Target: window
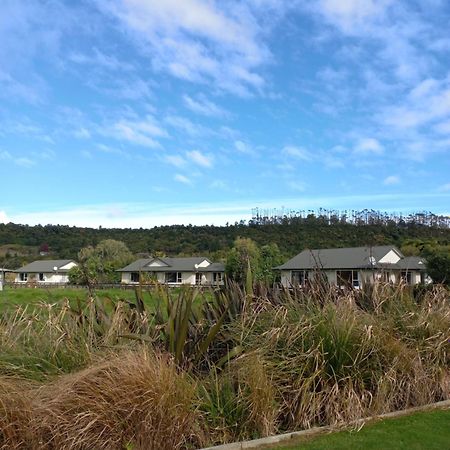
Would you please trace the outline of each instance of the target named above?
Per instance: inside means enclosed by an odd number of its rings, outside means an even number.
[[[299,271],[292,271],[291,274],[291,282],[293,285],[297,285],[304,286],[307,282],[309,279],[309,275],[308,271],[301,270]]]
[[[28,279],[28,274],[26,273],[20,273],[20,281],[25,281],[25,283]]]
[[[406,283],[409,284],[411,284],[412,279],[412,275],[410,271],[402,271],[401,274],[401,280]]]
[[[222,272],[213,272],[213,282],[215,283],[219,283],[223,281],[223,276]]]
[[[131,280],[131,282],[133,282],[138,283],[140,280],[140,276],[138,272],[132,272],[130,276]]]
[[[165,275],[165,279],[166,283],[181,283],[182,281],[182,273],[180,272],[167,272]]]
[[[336,272],[337,278],[337,285],[340,287],[359,287],[359,282],[358,271],[350,270],[342,270]]]
[[[45,278],[44,273],[39,273],[39,281],[45,281]]]
[[[200,273],[196,273],[195,276],[195,283],[198,285],[200,285],[202,281],[202,274]]]

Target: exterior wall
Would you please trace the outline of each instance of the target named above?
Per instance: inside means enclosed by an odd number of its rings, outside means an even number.
[[[392,263],[393,264],[397,263],[401,258],[400,257],[394,250],[390,250],[384,257],[379,260],[379,263],[385,264],[387,263],[388,264]]]
[[[392,283],[396,283],[400,281],[401,277],[401,271],[399,270],[374,271],[368,270],[360,270],[358,273],[358,278],[360,286],[364,283],[373,283],[376,281],[388,281]],[[281,270],[281,284],[285,287],[290,287],[292,278],[292,270]],[[325,270],[323,272],[326,276],[330,284],[335,285],[337,284],[337,270]],[[419,284],[421,281],[421,275],[420,271],[411,271],[411,284]],[[309,271],[310,275],[313,271]]]
[[[194,285],[196,284],[196,276],[195,272],[182,272],[182,283],[166,283],[172,285],[179,285],[183,284]],[[201,285],[209,285],[214,284],[213,279],[213,272],[201,272],[202,276]],[[136,282],[131,282],[131,272],[122,272],[121,281],[122,284],[139,284]],[[161,284],[166,284],[165,277],[165,272],[156,272],[156,281]],[[222,282],[219,284],[223,284],[223,280]]]
[[[69,282],[69,278],[67,273],[44,273],[44,280],[42,281],[39,280],[39,273],[28,273],[28,277],[27,281],[20,281],[20,273],[16,274],[15,282],[24,284],[31,283],[50,283],[61,284]]]

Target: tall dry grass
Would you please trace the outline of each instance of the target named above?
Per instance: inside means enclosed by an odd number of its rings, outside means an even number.
[[[202,308],[193,308],[192,292],[172,294],[166,291],[160,299],[167,311],[148,312],[138,294],[135,306],[120,302],[107,306],[92,298],[76,309],[68,305],[41,305],[32,311],[21,309],[0,318],[0,446],[4,448],[59,449],[110,449],[185,448],[257,437],[319,425],[340,424],[369,415],[415,406],[450,398],[450,305],[448,289],[437,287],[417,292],[406,286],[376,285],[357,291],[336,290],[322,283],[303,289],[289,290],[256,286],[251,296],[248,291],[232,285],[214,293]]]
[[[77,373],[62,376],[38,388],[25,390],[17,379],[0,381],[0,404],[1,410],[0,427],[0,448],[53,449],[126,449],[141,450],[154,449],[169,450],[200,446],[204,439],[199,423],[196,399],[196,383],[188,374],[179,372],[171,356],[148,352],[145,348],[135,351],[112,355]]]

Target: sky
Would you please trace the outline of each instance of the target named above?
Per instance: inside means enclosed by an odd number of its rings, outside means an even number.
[[[167,224],[223,224],[251,218],[252,208],[318,209],[371,209],[408,212],[425,210],[450,215],[450,3],[446,0],[219,0],[0,0],[0,223],[59,224],[99,227],[148,227]]]

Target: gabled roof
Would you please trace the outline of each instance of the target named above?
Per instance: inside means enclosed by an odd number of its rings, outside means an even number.
[[[411,256],[409,257],[405,257],[399,261],[396,265],[397,266],[401,269],[406,270],[426,270],[426,260],[423,258],[415,256]]]
[[[380,266],[379,261],[387,254],[393,250],[400,258],[404,258],[400,251],[394,246],[375,246],[373,247],[361,247],[345,248],[325,249],[305,250],[277,268],[283,270],[302,270],[325,269],[348,269],[375,268]],[[388,266],[395,266],[391,264]]]
[[[20,273],[44,273],[55,272],[54,268],[56,267],[58,271],[65,272],[69,269],[59,269],[74,261],[70,259],[65,259],[63,260],[43,260],[35,261],[20,268],[13,272]]]
[[[221,263],[212,263],[207,257],[185,257],[173,258],[160,257],[156,258],[147,258],[139,259],[130,264],[125,267],[118,270],[120,272],[171,272],[175,271],[186,272],[217,272],[224,271],[224,265]],[[209,264],[205,267],[195,267],[206,260]],[[158,266],[151,265],[151,263],[156,261],[163,264]]]

